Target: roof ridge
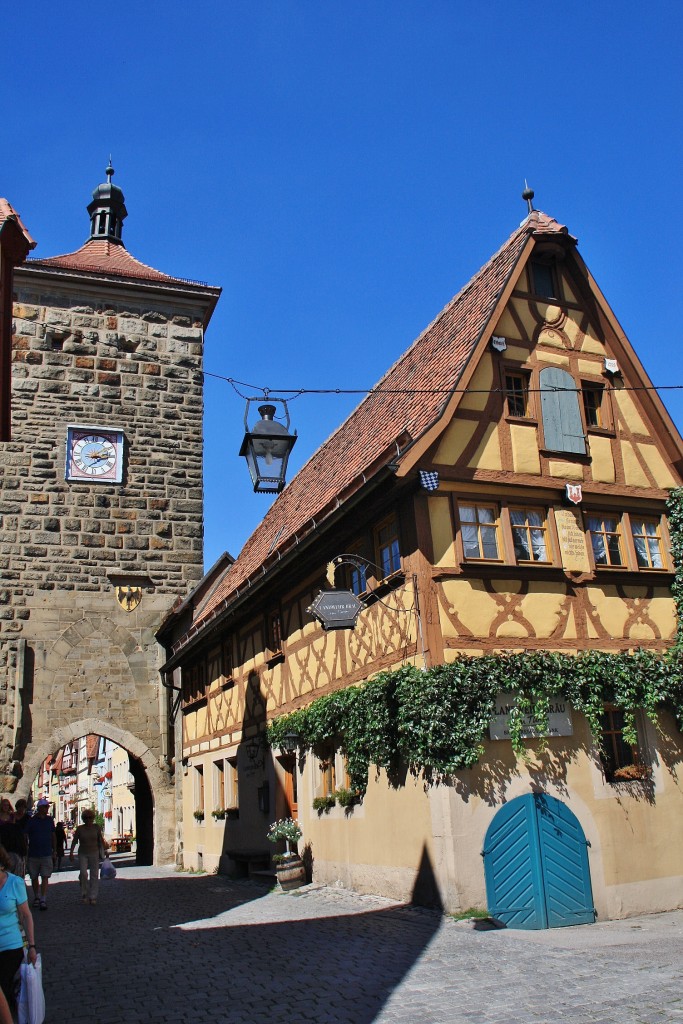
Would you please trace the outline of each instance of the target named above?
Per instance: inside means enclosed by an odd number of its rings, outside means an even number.
[[[453,297],[401,355],[391,365],[377,383],[323,443],[318,446],[270,508],[248,538],[233,567],[196,620],[196,628],[205,623],[259,571],[264,574],[266,561],[280,558],[282,552],[307,533],[341,495],[353,493],[355,483],[369,473],[372,478],[389,448],[405,430],[416,441],[442,415],[444,399],[455,388],[491,315],[503,287],[513,273],[528,236],[540,227],[561,230],[551,226],[549,217],[533,212]],[[275,549],[269,544],[278,528],[282,531]],[[385,387],[393,376],[395,388]]]

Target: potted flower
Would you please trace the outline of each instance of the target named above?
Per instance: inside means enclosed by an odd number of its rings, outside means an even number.
[[[218,808],[211,811],[212,816],[216,821],[220,820],[224,820],[226,816],[226,810],[223,808]]]
[[[204,819],[205,815],[203,810],[195,810],[194,813],[194,817],[198,822],[202,822]]]
[[[267,834],[267,839],[274,843],[284,840],[286,847],[286,853],[277,855],[273,858],[278,881],[283,891],[301,887],[306,881],[305,869],[296,849],[292,850],[292,843],[295,848],[303,833],[298,821],[291,818],[284,818],[272,823]]]

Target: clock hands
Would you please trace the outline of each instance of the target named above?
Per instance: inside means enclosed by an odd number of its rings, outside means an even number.
[[[86,455],[87,458],[93,461],[100,461],[108,459],[112,456],[112,453],[106,450],[102,450],[98,452],[88,452]]]

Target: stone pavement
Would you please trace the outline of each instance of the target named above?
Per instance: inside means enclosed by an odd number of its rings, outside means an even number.
[[[37,943],[42,954],[48,1024],[448,1024],[683,1024],[683,912],[541,932],[490,930],[377,897],[361,896],[336,888],[310,886],[291,894],[272,892],[255,882],[235,882],[213,875],[193,876],[162,868],[120,867],[117,879],[101,883],[98,906],[81,905],[75,871],[53,875],[47,913],[35,912]]]

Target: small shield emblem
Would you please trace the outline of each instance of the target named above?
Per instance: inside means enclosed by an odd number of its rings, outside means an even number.
[[[579,484],[572,484],[566,483],[566,494],[567,500],[576,505],[578,505],[582,500],[582,486]]]
[[[502,352],[506,350],[507,346],[505,337],[499,336],[492,336],[491,341],[491,346],[495,351]]]
[[[115,591],[117,600],[122,609],[127,612],[131,612],[137,608],[141,601],[142,597],[142,588],[137,586],[123,585],[118,585]]]

